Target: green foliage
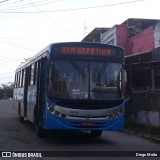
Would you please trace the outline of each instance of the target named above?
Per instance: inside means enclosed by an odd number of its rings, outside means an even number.
[[[8,84],[2,84],[0,87],[0,99],[6,99],[14,97],[13,96],[14,83],[10,82],[6,83]]]

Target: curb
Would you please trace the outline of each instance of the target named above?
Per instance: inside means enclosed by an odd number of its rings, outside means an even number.
[[[153,137],[148,135],[142,134],[132,131],[124,130],[124,133],[133,135],[138,136],[144,138],[148,140],[150,140],[156,143],[160,143],[160,138]]]

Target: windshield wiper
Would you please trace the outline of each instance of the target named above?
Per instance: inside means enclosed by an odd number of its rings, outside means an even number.
[[[83,79],[83,86],[84,84],[84,78],[86,77],[86,73],[85,75],[84,70],[82,71],[80,67],[73,61],[70,61],[70,62],[73,66],[78,72],[82,77]]]
[[[86,76],[86,73],[85,75],[84,70],[82,71],[80,67],[73,61],[70,61],[70,62],[73,66],[78,72],[82,77],[83,78],[87,77]]]
[[[104,62],[102,67],[98,73],[97,80],[100,85],[101,79],[103,76],[108,65],[109,64]]]
[[[99,74],[99,78],[101,79],[104,74],[105,71],[108,65],[108,63],[104,63],[101,69],[98,74]]]

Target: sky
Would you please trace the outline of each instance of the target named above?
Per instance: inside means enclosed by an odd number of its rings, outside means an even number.
[[[14,77],[15,71],[19,64],[23,62],[28,58],[31,57],[51,43],[59,42],[76,41],[80,41],[89,33],[96,27],[111,27],[116,24],[120,24],[129,18],[160,19],[159,8],[160,4],[160,0],[0,0],[0,85],[10,82],[14,82]]]

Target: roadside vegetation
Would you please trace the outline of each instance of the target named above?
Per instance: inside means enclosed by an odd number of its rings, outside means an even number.
[[[146,138],[149,137],[153,137],[151,138],[159,139],[160,141],[160,129],[158,128],[153,127],[149,126],[146,126],[138,124],[135,122],[131,120],[126,120],[125,125],[125,131],[133,134],[139,135]]]
[[[0,99],[8,99],[13,97],[13,93],[14,83],[12,82],[7,82],[9,83],[0,85]]]

